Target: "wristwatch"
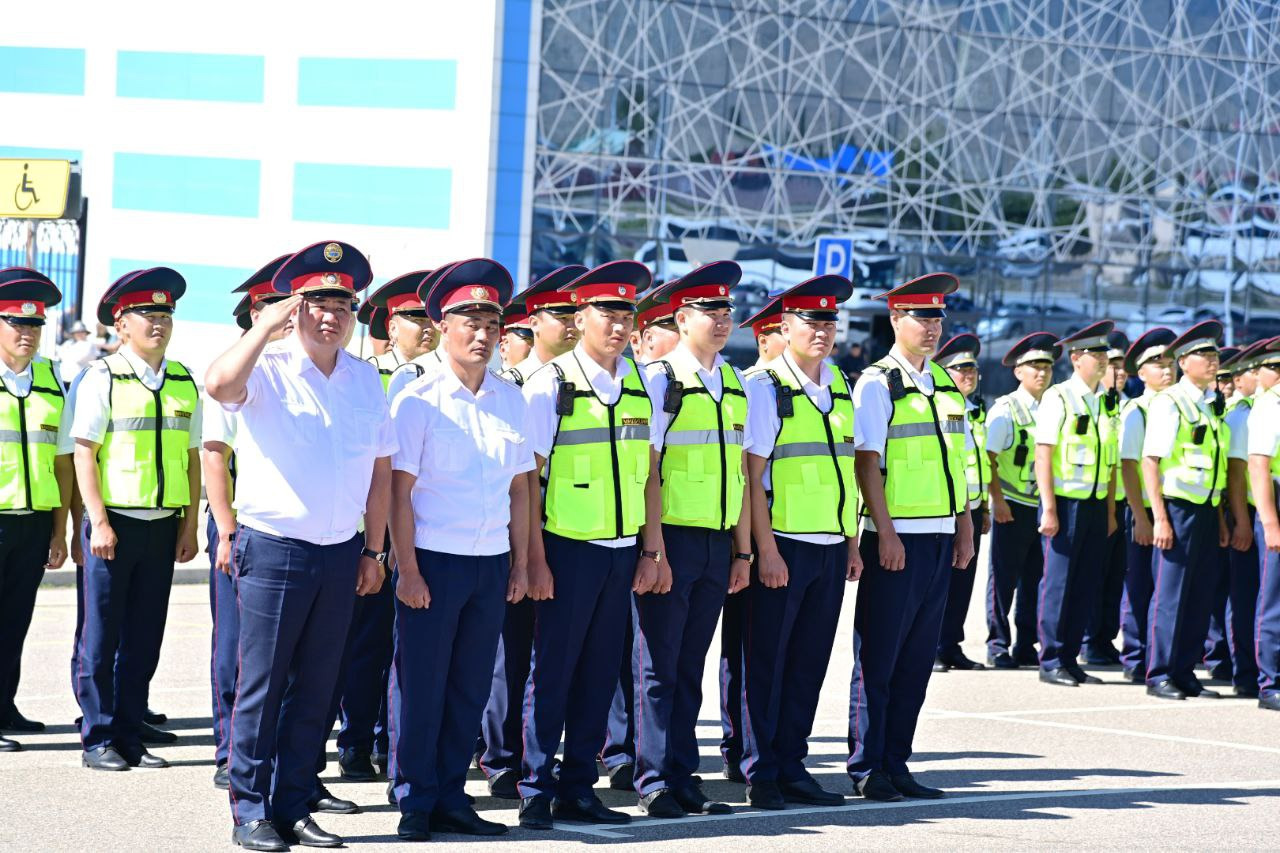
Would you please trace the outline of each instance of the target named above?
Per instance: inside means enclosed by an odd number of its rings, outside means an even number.
[[[733,553],[733,560],[744,560],[750,565],[754,564],[756,554],[752,553]]]
[[[642,550],[640,556],[651,559],[657,564],[661,564],[662,555],[660,551],[652,550],[654,551]]]
[[[381,566],[385,567],[388,552],[386,550],[380,551],[375,551],[365,546],[361,551],[361,556],[371,558]]]

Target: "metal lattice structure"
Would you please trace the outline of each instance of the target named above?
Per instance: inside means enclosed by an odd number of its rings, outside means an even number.
[[[569,259],[648,258],[660,268],[675,256],[661,246],[689,235],[727,239],[774,258],[776,268],[811,263],[814,241],[823,234],[857,234],[895,259],[893,277],[947,265],[1002,290],[1017,279],[1050,292],[1113,292],[1145,306],[1190,290],[1252,292],[1255,301],[1280,290],[1280,7],[1268,0],[561,0],[543,0],[534,198],[534,271]]]

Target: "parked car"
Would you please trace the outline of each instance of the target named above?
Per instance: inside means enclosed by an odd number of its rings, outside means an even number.
[[[1064,337],[1088,325],[1094,319],[1080,311],[1052,303],[1041,306],[1023,302],[1007,302],[996,308],[993,313],[978,320],[976,326],[976,334],[985,342],[1020,338],[1034,331],[1045,331]]]

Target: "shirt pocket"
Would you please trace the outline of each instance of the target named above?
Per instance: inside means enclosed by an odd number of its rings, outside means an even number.
[[[427,436],[428,448],[427,456],[433,469],[441,473],[454,474],[464,471],[468,466],[468,461],[476,452],[470,438],[462,429],[447,427],[433,429]]]
[[[357,451],[369,451],[376,447],[382,419],[382,410],[371,408],[353,408],[350,413],[350,422],[351,426],[345,439],[349,447]]]
[[[321,417],[314,406],[307,402],[293,399],[284,398],[283,405],[287,426],[287,433],[295,443],[307,445],[314,444],[318,441],[321,431]]]
[[[525,453],[526,438],[516,430],[506,426],[500,426],[492,428],[488,451],[488,455],[501,466],[502,470],[513,474]]]

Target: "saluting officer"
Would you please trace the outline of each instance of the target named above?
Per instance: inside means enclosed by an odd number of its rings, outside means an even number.
[[[989,485],[992,521],[986,610],[988,631],[987,664],[998,669],[1038,666],[1037,637],[1038,592],[1043,570],[1043,554],[1038,526],[1039,489],[1035,476],[1035,421],[1041,399],[1052,381],[1053,364],[1061,354],[1056,335],[1035,331],[1013,345],[1001,362],[1012,370],[1020,385],[1014,391],[996,400],[987,417],[985,451],[992,467]],[[1010,610],[1015,608],[1016,641],[1009,624]]]
[[[525,360],[532,350],[532,332],[529,322],[529,315],[522,304],[513,303],[504,307],[502,312],[501,339],[499,345],[499,353],[501,366],[504,371]]]
[[[523,707],[533,648],[535,608],[532,599],[526,597],[507,604],[495,660],[489,696],[483,715],[480,768],[486,774],[490,795],[502,799],[520,799],[517,785],[521,776]],[[549,273],[512,298],[511,305],[522,307],[528,314],[534,344],[528,357],[500,374],[520,388],[544,364],[572,350],[579,336],[573,320],[576,308],[570,292],[561,288],[588,271],[585,266],[569,265]],[[540,482],[535,472],[527,474],[527,494],[535,497],[530,500],[530,530],[541,526]]]
[[[427,315],[417,294],[417,287],[432,270],[421,270],[403,275],[391,280],[369,295],[366,304],[376,308],[387,308],[387,336],[390,346],[386,353],[368,358],[378,369],[384,388],[388,385],[392,373],[400,366],[436,349],[439,341],[439,329]]]
[[[726,594],[721,620],[721,644],[719,674],[722,735],[720,746],[723,776],[729,781],[746,783],[741,768],[743,753],[742,730],[743,674],[743,629],[748,595]],[[744,378],[749,379],[763,370],[786,349],[786,342],[781,332],[782,303],[774,297],[757,313],[740,324],[740,328],[750,327],[756,340],[758,356],[756,363],[744,372]],[[753,543],[749,553],[758,554],[758,550]]]
[[[574,318],[581,338],[573,350],[553,360],[526,383],[524,390],[529,406],[529,439],[541,471],[545,468],[544,526],[530,535],[529,590],[535,601],[536,624],[533,660],[525,699],[523,780],[519,783],[521,826],[550,829],[553,818],[610,823],[628,822],[629,815],[606,808],[591,790],[598,778],[596,764],[624,650],[624,625],[629,621],[630,595],[669,590],[672,578],[664,563],[658,501],[646,500],[647,488],[656,498],[659,482],[654,471],[650,427],[654,407],[637,364],[622,355],[634,320],[636,294],[650,286],[650,271],[635,261],[615,261],[596,268],[567,285],[579,310]],[[564,733],[564,756],[558,779],[553,774],[553,759]],[[643,546],[636,545],[643,526]]]
[[[1112,321],[1103,320],[1057,342],[1068,354],[1074,371],[1070,378],[1049,388],[1042,400],[1037,414],[1035,467],[1042,507],[1039,528],[1043,538],[1044,568],[1039,601],[1040,681],[1066,687],[1102,681],[1079,668],[1077,658],[1102,573],[1106,542],[1114,523],[1114,465],[1117,446],[1112,420],[1102,401],[1100,383],[1107,366]]]
[[[858,490],[854,472],[854,407],[847,378],[839,368],[827,362],[835,343],[839,304],[851,295],[852,282],[841,276],[823,274],[780,293],[782,333],[788,344],[784,354],[751,380],[747,462],[751,524],[757,556],[747,604],[744,667],[743,757],[739,767],[747,782],[748,802],[758,808],[783,809],[786,802],[820,805],[842,804],[844,797],[821,787],[804,766],[821,687],[833,646],[846,580],[855,580],[862,566],[857,549]]]
[[[223,790],[227,789],[231,714],[234,703],[238,678],[239,614],[231,562],[232,539],[235,529],[234,497],[236,473],[234,452],[237,418],[211,398],[202,401],[201,467],[208,506],[207,533],[207,551],[210,566],[209,593],[212,620],[211,655],[212,718],[215,754],[214,786]],[[246,332],[257,321],[262,307],[285,298],[285,294],[275,291],[271,283],[275,273],[290,256],[284,255],[272,261],[256,272],[232,292],[245,294],[233,310],[236,325]],[[276,338],[284,337],[290,330],[288,326],[277,333]]]
[[[700,759],[696,732],[706,658],[726,596],[737,594],[748,585],[751,565],[750,520],[743,449],[748,417],[748,403],[742,375],[719,356],[732,330],[732,290],[741,278],[741,268],[730,260],[705,265],[660,288],[654,299],[672,305],[681,341],[667,356],[647,366],[650,393],[664,404],[655,410],[651,426],[660,460],[663,537],[673,581],[669,594],[634,598],[635,738],[635,786],[642,810],[655,817],[729,813],[730,806],[707,798],[695,776]]]
[[[1148,614],[1154,583],[1153,548],[1153,523],[1150,500],[1146,493],[1141,466],[1150,403],[1156,394],[1168,388],[1174,380],[1173,360],[1166,349],[1178,335],[1166,328],[1158,327],[1148,331],[1134,341],[1126,355],[1127,372],[1137,376],[1144,382],[1144,393],[1125,402],[1121,410],[1119,441],[1120,476],[1125,484],[1124,534],[1126,543],[1126,574],[1121,606],[1122,651],[1121,660],[1125,680],[1135,683],[1145,683]]]
[[[965,456],[972,443],[964,398],[944,369],[931,360],[940,341],[946,296],[959,289],[956,277],[932,272],[881,295],[887,299],[896,342],[888,354],[863,373],[853,392],[857,423],[856,467],[867,517],[861,543],[863,569],[857,597],[854,626],[854,667],[851,681],[848,771],[860,796],[878,801],[943,797],[943,791],[917,783],[908,767],[917,721],[932,670],[952,569],[967,567],[972,559],[973,530],[967,503]]]
[[[1215,320],[1198,324],[1169,344],[1168,351],[1182,371],[1181,381],[1152,398],[1143,449],[1143,469],[1146,492],[1152,504],[1155,556],[1155,580],[1149,620],[1146,681],[1148,694],[1167,699],[1184,699],[1189,695],[1217,699],[1218,693],[1204,688],[1194,674],[1208,626],[1212,595],[1220,569],[1216,549],[1222,544],[1220,503],[1226,488],[1229,431],[1214,405],[1213,385],[1218,366],[1222,324]]]
[[[964,333],[952,338],[940,347],[934,358],[946,371],[966,401],[966,415],[974,446],[966,451],[965,470],[969,508],[973,530],[973,557],[968,565],[952,569],[933,672],[944,672],[950,669],[969,670],[983,670],[985,665],[967,658],[960,647],[964,636],[963,627],[971,597],[982,535],[988,532],[990,523],[986,507],[991,476],[991,460],[986,451],[986,407],[976,395],[979,379],[978,357],[981,351],[981,342],[974,334]]]
[[[127,342],[119,351],[91,364],[77,388],[72,426],[76,475],[88,519],[84,533],[89,545],[84,572],[85,609],[75,690],[82,713],[83,766],[101,770],[124,770],[132,766],[165,767],[168,762],[146,751],[139,736],[149,683],[157,665],[164,632],[175,560],[183,563],[195,556],[200,492],[200,400],[194,379],[185,367],[164,357],[172,334],[174,305],[187,289],[183,277],[174,270],[161,267],[127,273],[109,288],[98,305],[98,320],[105,325],[114,322]]]
[[[1280,487],[1280,336],[1269,340],[1256,356],[1261,390],[1248,418],[1248,443],[1250,484],[1257,508],[1254,536],[1259,556],[1260,584],[1254,633],[1258,670],[1258,704],[1261,708],[1280,712],[1280,515],[1276,512]]]
[[[321,829],[309,816],[317,790],[316,767],[329,726],[338,671],[356,596],[377,592],[382,582],[391,473],[390,458],[396,447],[386,400],[375,368],[343,350],[354,322],[354,294],[368,285],[372,274],[367,260],[352,246],[334,241],[310,245],[287,260],[273,278],[274,289],[291,295],[262,309],[258,323],[211,365],[206,377],[207,394],[239,417],[236,444],[239,472],[233,557],[240,610],[239,681],[232,718],[229,791],[235,844],[253,850],[283,850],[289,844],[337,847],[343,840]],[[273,345],[270,337],[292,320],[294,333]],[[356,531],[364,514],[364,538]]]
[[[32,618],[38,587],[46,569],[59,569],[66,560],[66,527],[72,479],[72,463],[66,449],[59,453],[60,437],[68,431],[70,412],[64,409],[65,396],[55,365],[38,354],[47,309],[61,301],[61,293],[49,278],[33,270],[13,268],[0,271],[0,443],[6,462],[0,473],[0,726],[8,728],[19,715],[14,704],[23,647]],[[19,751],[20,743],[0,736],[0,752]]]
[[[386,385],[387,400],[393,402],[403,388],[428,370],[440,367],[443,363],[443,356],[436,344],[431,349],[404,363],[395,369]],[[450,263],[442,265],[419,280],[417,286],[418,301],[424,300],[432,288],[454,264]]]
[[[443,365],[409,384],[394,401],[392,415],[400,448],[394,459],[391,532],[397,556],[395,646],[391,686],[391,774],[400,811],[399,838],[416,841],[429,840],[432,831],[486,836],[506,833],[506,825],[481,819],[469,805],[464,786],[488,689],[506,602],[515,603],[525,596],[529,512],[528,473],[535,465],[526,437],[526,405],[518,388],[487,370],[501,331],[501,311],[511,294],[511,275],[494,260],[476,259],[454,265],[434,285],[426,299],[427,311],[441,329]]]

